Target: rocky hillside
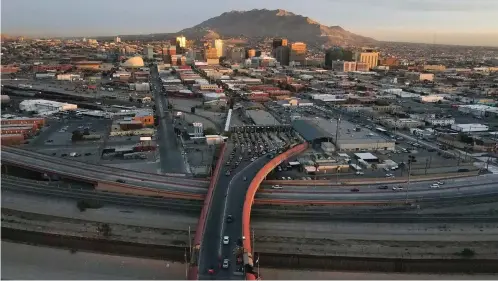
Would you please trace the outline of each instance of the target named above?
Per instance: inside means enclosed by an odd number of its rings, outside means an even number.
[[[309,18],[283,10],[265,10],[237,11],[233,11],[224,13],[217,17],[212,18],[201,23],[193,27],[182,30],[177,34],[182,34],[189,38],[201,38],[207,36],[211,38],[224,37],[235,37],[240,36],[252,38],[259,37],[281,37],[289,39],[291,41],[301,41],[313,45],[319,44],[332,45],[358,45],[373,44],[377,42],[374,39],[354,34],[345,30],[339,26],[325,26]]]

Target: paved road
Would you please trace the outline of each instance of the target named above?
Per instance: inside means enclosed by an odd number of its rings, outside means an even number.
[[[159,117],[158,135],[161,169],[164,173],[186,173],[186,167],[184,159],[180,151],[170,116],[168,112],[168,104],[167,100],[162,92],[162,85],[159,76],[158,71],[156,67],[151,67],[151,88],[154,84],[156,90],[152,89],[154,96],[156,107],[156,112]]]
[[[153,187],[161,189],[183,189],[183,185],[192,187],[194,192],[197,187],[201,188],[196,191],[201,192],[208,185],[207,181],[194,180],[189,178],[173,177],[168,177],[161,175],[137,172],[138,171],[128,171],[121,169],[105,166],[96,165],[68,159],[54,157],[29,151],[15,149],[6,147],[2,147],[2,160],[21,164],[32,165],[55,174],[67,175],[77,177],[88,177],[89,180],[115,181],[119,179],[124,179],[127,183],[135,185]]]
[[[199,279],[209,279],[213,278],[225,280],[232,279],[244,279],[244,276],[239,276],[232,274],[236,268],[235,256],[233,252],[236,247],[236,242],[242,235],[242,210],[247,190],[251,180],[256,174],[270,159],[266,157],[261,157],[253,162],[242,162],[240,166],[232,172],[230,177],[225,175],[228,167],[223,166],[213,197],[212,205],[208,215],[206,228],[200,256],[199,269]],[[221,269],[220,264],[224,258],[230,258],[230,266],[228,270]],[[223,236],[230,236],[230,241],[229,245],[223,245]],[[216,272],[215,276],[208,275],[207,272],[209,268],[214,268]],[[226,223],[226,217],[231,214],[233,217],[233,223]],[[228,158],[231,151],[230,144],[225,157]],[[243,181],[244,177],[246,177],[247,181]]]
[[[498,184],[497,177],[493,175],[473,177],[454,182],[450,182],[439,188],[426,189],[427,183],[420,183],[414,184],[415,190],[405,187],[404,191],[395,192],[388,190],[384,190],[380,191],[371,189],[364,192],[360,189],[360,192],[345,191],[338,193],[277,193],[258,193],[257,197],[260,198],[304,200],[356,200],[360,201],[377,200],[391,200],[415,199],[419,200],[434,199],[446,199],[475,196],[485,196],[498,195]]]
[[[281,193],[325,193],[323,194],[332,193],[349,193],[350,189],[357,188],[362,192],[385,192],[387,191],[378,188],[382,186],[388,186],[390,191],[393,192],[391,188],[400,186],[407,187],[408,183],[375,183],[375,180],[372,184],[366,185],[348,185],[343,186],[334,184],[328,185],[315,185],[310,180],[308,185],[281,185],[283,189],[273,189],[272,186],[267,184],[261,185],[261,190],[267,192],[271,192],[276,194]],[[493,180],[498,181],[498,175],[490,174],[485,174],[478,177],[458,178],[456,179],[442,180],[445,184],[440,187],[442,188],[454,187],[472,184],[489,183],[493,181]],[[404,191],[427,190],[431,189],[430,185],[439,181],[432,180],[434,181],[423,181],[411,182],[408,188],[405,188]]]

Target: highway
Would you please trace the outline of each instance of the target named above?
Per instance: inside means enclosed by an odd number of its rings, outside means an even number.
[[[163,173],[183,173],[187,172],[184,158],[183,157],[180,152],[170,116],[168,110],[168,104],[167,100],[162,92],[162,83],[157,68],[154,64],[150,69],[151,77],[150,79],[156,107],[156,116],[159,116],[158,125],[158,135],[160,159],[161,169]]]
[[[220,178],[215,189],[210,210],[208,216],[200,254],[199,271],[199,279],[210,279],[215,278],[221,280],[239,279],[240,280],[244,279],[244,275],[235,273],[237,267],[234,252],[237,240],[242,237],[242,209],[245,196],[251,180],[256,174],[270,159],[264,156],[252,162],[244,161],[236,170],[232,171],[231,176],[224,175],[229,167],[223,166]],[[223,258],[228,258],[231,262],[228,270],[220,268]],[[229,245],[223,245],[223,236],[229,236],[230,240]],[[226,217],[231,214],[233,218],[233,223],[227,223]],[[207,273],[210,268],[215,268],[215,275],[213,276]]]
[[[186,212],[195,213],[199,213],[201,206],[200,201],[192,200],[184,200],[161,198],[156,198],[103,192],[94,190],[77,188],[69,188],[65,186],[57,186],[57,183],[41,182],[14,177],[10,177],[3,175],[1,180],[2,186],[2,190],[6,190],[44,196],[70,198],[77,200],[84,199],[110,204],[156,208],[185,213]]]
[[[59,158],[30,151],[8,147],[2,147],[2,163],[10,163],[40,171],[59,175],[68,176],[77,179],[85,179],[90,182],[103,181],[115,181],[119,179],[124,180],[127,184],[150,187],[168,190],[187,190],[193,193],[205,193],[208,182],[204,180],[198,180],[180,177],[173,177],[127,170],[112,167],[96,165],[77,161],[70,159]],[[86,172],[82,173],[83,169]]]
[[[456,199],[461,197],[480,196],[489,196],[498,194],[498,177],[494,176],[478,177],[469,178],[465,181],[449,182],[439,188],[429,188],[429,183],[415,183],[413,190],[405,185],[403,191],[395,192],[391,190],[378,190],[374,188],[368,188],[364,191],[362,186],[359,192],[352,192],[347,189],[343,189],[342,192],[316,192],[298,193],[294,192],[284,193],[277,191],[273,193],[258,193],[256,198],[263,199],[276,199],[313,200],[322,201],[324,200],[337,201],[345,200],[350,201],[360,201],[364,202],[368,201],[385,200],[400,200],[407,199],[420,201],[431,200]]]
[[[328,191],[323,187],[284,186],[283,190],[274,190],[263,188],[263,192],[258,192],[257,198],[281,200],[285,199],[302,200],[364,200],[407,199],[415,199],[438,198],[442,196],[460,196],[475,195],[479,193],[490,194],[495,185],[489,185],[496,180],[496,175],[483,175],[476,177],[450,180],[439,189],[429,189],[430,182],[412,182],[408,188],[406,183],[403,191],[381,190],[377,189],[382,183],[376,185],[366,186],[330,187]],[[95,165],[67,159],[58,158],[34,152],[8,147],[2,147],[2,163],[9,162],[21,165],[31,165],[44,171],[55,174],[67,175],[90,181],[103,181],[114,182],[119,179],[125,180],[126,184],[172,191],[180,191],[193,194],[205,194],[208,181],[197,180],[186,178],[176,178],[124,170],[116,168]],[[349,190],[353,188],[359,188],[359,192],[354,193]],[[397,186],[397,184],[388,184],[388,186]],[[472,186],[480,185],[478,189]]]

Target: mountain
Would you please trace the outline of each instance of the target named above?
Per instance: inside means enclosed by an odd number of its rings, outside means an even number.
[[[301,41],[311,45],[362,45],[375,44],[377,41],[373,39],[355,34],[345,30],[339,26],[325,26],[309,18],[283,10],[261,10],[256,9],[248,11],[236,11],[226,12],[216,17],[207,20],[193,27],[182,30],[176,34],[182,34],[188,38],[202,38],[207,36],[211,38],[226,37],[237,37],[241,36],[250,38],[261,37],[280,37],[289,39],[291,41]]]

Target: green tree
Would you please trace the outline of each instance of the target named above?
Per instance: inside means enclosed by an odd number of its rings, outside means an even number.
[[[76,130],[72,132],[72,136],[71,139],[73,142],[80,141],[83,139],[83,134],[78,130]]]
[[[204,131],[204,135],[213,135],[217,134],[217,133],[216,129],[209,127],[210,128],[206,128]]]

